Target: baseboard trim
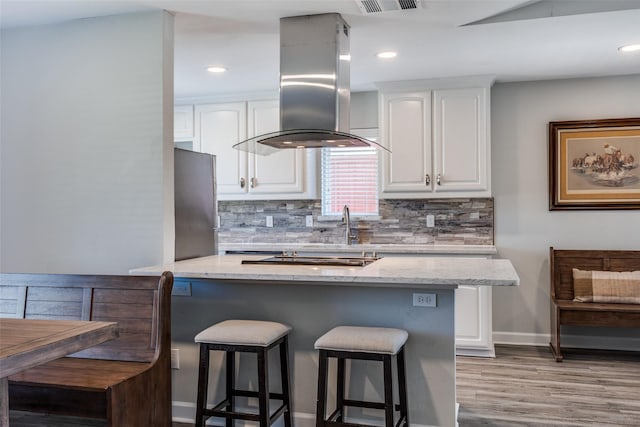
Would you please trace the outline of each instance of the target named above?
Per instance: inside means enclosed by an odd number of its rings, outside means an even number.
[[[492,343],[491,348],[456,348],[456,356],[465,356],[482,357],[495,358],[495,349]]]
[[[600,336],[590,336],[562,334],[562,346],[569,348],[602,349],[606,349],[628,351],[640,351],[640,338],[626,337],[628,338]],[[548,346],[550,341],[550,334],[521,333],[507,332],[493,332],[493,338],[494,344],[528,345],[531,346]]]
[[[195,420],[195,410],[196,406],[194,402],[172,401],[172,421],[181,423],[194,424]],[[297,427],[315,427],[315,414],[295,412],[293,414],[293,424]],[[219,418],[207,420],[206,425],[224,427],[225,425],[225,420]],[[244,427],[252,426],[255,423],[235,421],[240,425]],[[436,427],[434,426],[424,425],[411,423],[411,427]],[[354,419],[351,421],[358,423],[366,423],[371,422],[368,420]],[[456,421],[458,414],[458,405],[456,402]]]

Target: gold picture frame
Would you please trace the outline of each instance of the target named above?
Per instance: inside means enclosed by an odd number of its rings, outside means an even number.
[[[614,209],[640,209],[640,118],[623,118],[618,119],[563,121],[549,122],[549,210],[591,210]]]

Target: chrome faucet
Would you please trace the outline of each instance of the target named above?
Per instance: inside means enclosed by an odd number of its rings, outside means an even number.
[[[356,237],[355,235],[351,234],[351,229],[350,214],[348,205],[344,205],[343,209],[342,222],[345,226],[345,244],[347,245],[351,245],[352,243],[352,239]]]

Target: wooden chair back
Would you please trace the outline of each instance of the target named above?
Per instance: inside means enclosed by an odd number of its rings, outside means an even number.
[[[572,269],[608,271],[631,271],[640,270],[640,251],[616,250],[557,250],[551,247],[550,251],[551,295],[554,301],[561,300],[573,300],[574,296],[573,287],[573,276]]]
[[[71,355],[73,357],[146,362],[154,361],[163,350],[168,353],[170,348],[170,302],[173,277],[170,272],[165,272],[161,277],[133,276],[38,274],[0,274],[0,317],[111,321],[118,322],[119,328],[119,338]]]

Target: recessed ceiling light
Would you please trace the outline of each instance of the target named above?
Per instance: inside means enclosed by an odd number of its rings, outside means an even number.
[[[205,69],[208,71],[212,73],[223,73],[227,71],[228,70],[224,67],[216,66],[209,66]]]
[[[639,51],[640,49],[640,44],[629,44],[631,45],[627,45],[619,47],[618,50],[622,52],[630,52]]]
[[[383,59],[388,59],[395,58],[397,55],[397,53],[392,51],[383,51],[385,52],[380,52],[376,54],[377,57]]]

